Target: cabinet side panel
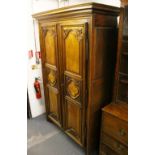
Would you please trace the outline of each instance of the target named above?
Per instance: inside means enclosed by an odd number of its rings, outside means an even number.
[[[116,24],[117,26],[117,18],[112,16],[108,16],[94,15],[93,23],[92,36],[93,40],[92,41],[92,52],[90,58],[90,69],[91,67],[90,74],[90,78],[89,99],[89,104],[87,118],[90,118],[88,119],[87,128],[88,128],[87,135],[87,154],[92,154],[90,153],[95,151],[93,150],[98,150],[99,143],[100,129],[101,108],[110,102],[112,94],[112,89],[114,74],[115,61],[117,45],[117,29]],[[101,20],[99,23],[97,19]],[[103,23],[106,22],[108,23]]]

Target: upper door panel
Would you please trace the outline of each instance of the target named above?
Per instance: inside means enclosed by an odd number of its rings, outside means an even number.
[[[77,37],[78,33],[81,33],[79,32],[83,30],[77,29],[71,30],[67,28],[63,31],[67,33],[68,30],[68,36],[66,33],[65,45],[65,49],[66,53],[65,51],[66,64],[65,66],[67,71],[70,71],[75,73],[80,74],[80,55],[81,57],[80,49],[80,45],[79,41]],[[70,30],[70,34],[69,31],[69,30]]]
[[[57,36],[56,29],[56,25],[51,25],[53,26],[48,26],[43,28],[44,42],[45,58],[45,62],[49,64],[50,65],[57,66],[56,63],[57,63],[57,59],[56,55],[57,51]]]
[[[64,71],[72,73],[80,76],[81,78],[83,74],[82,71],[84,70],[82,69],[83,63],[83,59],[85,59],[85,29],[86,25],[84,23],[83,25],[79,24],[80,25],[64,25],[61,27],[61,31],[63,34],[62,33],[63,38],[62,42],[63,50],[63,55],[64,67]]]

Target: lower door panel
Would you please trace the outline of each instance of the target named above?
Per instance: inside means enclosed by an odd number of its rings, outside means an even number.
[[[60,95],[58,91],[56,89],[49,86],[48,87],[49,103],[49,107],[48,118],[50,119],[59,126],[61,126],[61,115],[60,100]]]
[[[82,131],[82,126],[81,119],[82,113],[81,106],[77,103],[71,100],[66,97],[65,102],[65,119],[66,117],[65,124],[65,130],[67,134],[77,142],[80,144],[82,143],[82,136],[81,138],[82,134],[81,135]]]

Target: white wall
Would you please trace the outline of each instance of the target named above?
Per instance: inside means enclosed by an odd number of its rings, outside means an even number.
[[[36,13],[40,12],[54,9],[58,8],[58,1],[56,0],[32,0],[32,13]],[[101,3],[114,6],[120,6],[120,0],[69,0],[69,5],[73,5],[78,4],[92,2]],[[63,3],[61,3],[60,6],[63,6]]]
[[[31,0],[32,2],[32,13],[36,13],[40,12],[54,9],[58,8],[58,4],[57,0]]]
[[[92,2],[101,3],[114,6],[120,6],[120,0],[70,0],[69,3],[70,5],[75,4],[84,3],[88,2]]]
[[[93,2],[100,3],[108,5],[117,6],[119,7],[120,5],[120,0],[92,0]]]
[[[28,76],[27,78],[28,80],[27,84],[29,97],[30,102],[30,106],[32,117],[33,118],[42,114],[45,113],[45,106],[44,99],[43,86],[42,79],[41,68],[41,64],[37,65],[38,69],[34,70],[32,70],[32,65],[36,64],[35,61],[35,51],[40,51],[39,44],[38,29],[37,25],[38,24],[33,24],[33,20],[31,14],[32,16],[32,6],[33,4],[31,0],[29,0],[29,7],[28,14],[29,18],[28,25],[28,38],[27,43],[28,41],[27,48],[27,53],[29,50],[33,50],[33,57],[32,59],[28,59],[28,66],[27,70]],[[40,77],[41,79],[41,88],[42,98],[38,100],[35,95],[34,83],[35,77]],[[37,49],[35,46],[35,38],[36,39]],[[35,27],[33,26],[35,25]]]

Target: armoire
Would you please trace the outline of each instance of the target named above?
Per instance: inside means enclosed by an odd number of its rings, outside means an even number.
[[[101,108],[111,101],[113,83],[114,79],[114,71],[116,58],[117,44],[117,20],[120,10],[119,8],[97,3],[85,3],[44,12],[38,13],[33,15],[33,18],[37,19],[39,24],[40,42],[42,62],[42,68],[46,108],[47,120],[55,124],[77,143],[86,150],[86,155],[91,155],[98,149],[99,143],[100,128]]]

